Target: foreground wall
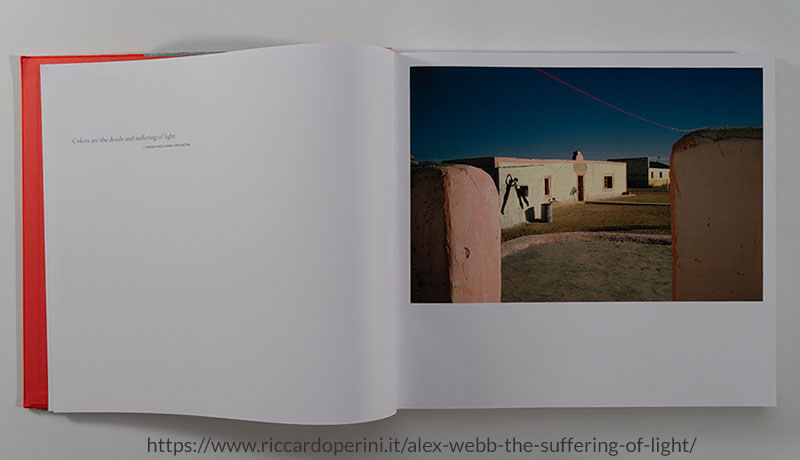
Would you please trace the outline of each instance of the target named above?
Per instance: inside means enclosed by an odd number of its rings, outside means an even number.
[[[464,165],[418,166],[412,168],[411,179],[411,301],[427,303],[458,302],[501,302],[500,236],[499,206],[496,184],[487,173],[475,167]]]
[[[673,299],[680,301],[705,300],[762,300],[762,248],[763,147],[761,129],[745,128],[718,128],[689,134],[674,145],[671,157],[672,245]]]

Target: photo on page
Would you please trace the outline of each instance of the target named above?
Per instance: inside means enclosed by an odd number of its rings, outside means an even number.
[[[418,303],[748,301],[763,300],[764,112],[763,68],[757,67],[508,67],[417,66],[410,69],[410,117],[411,302]]]

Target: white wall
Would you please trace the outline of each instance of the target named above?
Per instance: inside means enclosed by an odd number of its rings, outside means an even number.
[[[670,183],[670,170],[666,168],[649,168],[648,178],[648,182],[650,186],[657,186],[666,185]]]
[[[505,228],[541,218],[541,204],[553,200],[557,202],[556,206],[575,204],[578,200],[578,175],[584,175],[584,200],[597,200],[621,195],[626,189],[626,163],[561,161],[551,160],[525,160],[515,161],[498,159],[499,192],[502,205],[507,187],[505,182],[509,174],[519,180],[518,186],[529,186],[528,204],[521,207],[515,191],[511,190],[501,216],[501,226]],[[607,174],[612,176],[613,187],[609,189],[604,188],[604,178]],[[550,195],[545,195],[544,178],[550,177]]]
[[[624,163],[587,163],[587,171],[585,175],[585,181],[587,194],[586,199],[593,200],[607,198],[620,195],[627,189],[626,166]],[[604,177],[609,175],[612,176],[613,187],[608,189],[604,187]]]

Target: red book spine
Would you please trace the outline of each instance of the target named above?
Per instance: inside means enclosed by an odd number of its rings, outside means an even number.
[[[23,292],[23,349],[24,407],[47,409],[48,403],[47,330],[46,307],[45,258],[42,150],[41,89],[40,66],[48,64],[81,63],[150,59],[155,57],[140,54],[121,55],[65,56],[21,57],[21,106],[22,144],[22,258]]]

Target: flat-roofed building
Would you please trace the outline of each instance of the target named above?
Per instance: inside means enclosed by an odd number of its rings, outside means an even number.
[[[501,226],[505,228],[527,222],[533,222],[541,219],[541,203],[551,203],[556,206],[581,203],[587,200],[599,200],[619,196],[627,191],[626,164],[618,162],[584,160],[583,155],[577,151],[572,154],[572,159],[536,159],[505,157],[489,157],[451,160],[446,163],[468,164],[482,169],[490,175],[497,186],[500,198]]]
[[[656,161],[650,161],[649,166],[649,174],[648,185],[651,187],[668,186],[670,182],[670,169],[669,165]]]
[[[627,179],[628,187],[635,188],[643,188],[669,185],[669,165],[656,161],[652,161],[647,157],[635,157],[633,158],[616,158],[607,160],[610,162],[618,162],[627,164]]]

